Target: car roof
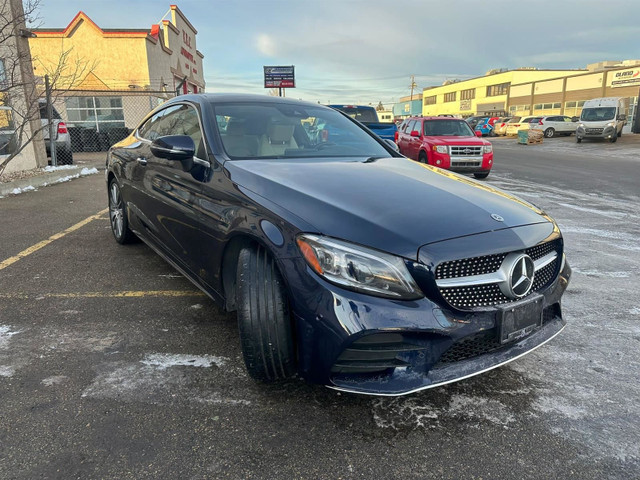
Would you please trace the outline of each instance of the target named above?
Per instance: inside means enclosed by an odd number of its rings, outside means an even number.
[[[441,121],[447,121],[456,120],[463,121],[465,120],[453,117],[430,116],[425,116],[423,117],[411,117],[407,120],[411,120],[413,119],[418,120],[422,119],[432,121],[430,120]]]
[[[311,107],[330,108],[321,104],[283,97],[274,97],[266,95],[252,94],[218,93],[203,93],[201,94],[186,94],[175,97],[166,102],[167,104],[186,101],[190,101],[196,103],[260,103],[283,104],[297,105]]]

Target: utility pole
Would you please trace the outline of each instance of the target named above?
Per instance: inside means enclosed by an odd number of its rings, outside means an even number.
[[[415,83],[414,75],[411,75],[411,79],[410,90],[411,93],[410,97],[410,101],[413,100],[413,94],[414,88],[418,87],[417,86],[416,81]]]

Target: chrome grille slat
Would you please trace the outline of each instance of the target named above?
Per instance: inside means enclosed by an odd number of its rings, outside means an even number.
[[[482,155],[483,146],[463,146],[458,145],[456,146],[450,146],[450,152],[451,156],[475,156]]]

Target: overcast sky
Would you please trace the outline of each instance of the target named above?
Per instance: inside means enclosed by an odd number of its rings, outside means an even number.
[[[204,55],[204,69],[208,92],[267,93],[263,87],[263,65],[296,65],[296,89],[288,90],[287,96],[325,103],[392,103],[409,94],[410,76],[414,73],[419,92],[423,87],[441,84],[445,79],[478,77],[493,68],[513,68],[524,66],[543,68],[581,68],[598,61],[640,58],[640,17],[637,0],[534,0],[528,1],[462,0],[181,0],[176,3],[198,31],[197,47]],[[81,9],[102,28],[149,28],[167,12],[170,3],[156,0],[42,0],[41,27],[64,28]]]

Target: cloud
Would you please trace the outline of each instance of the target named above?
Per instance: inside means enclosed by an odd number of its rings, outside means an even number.
[[[259,52],[264,55],[268,57],[275,57],[277,54],[277,50],[275,41],[272,36],[265,34],[259,34],[256,39],[256,47]]]

